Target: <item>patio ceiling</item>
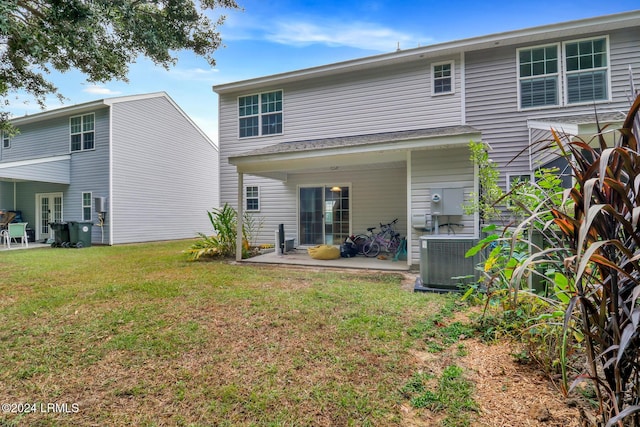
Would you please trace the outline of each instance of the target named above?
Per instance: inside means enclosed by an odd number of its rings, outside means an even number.
[[[237,167],[239,173],[248,173],[286,180],[287,174],[322,170],[331,171],[344,168],[381,167],[406,162],[408,151],[444,148],[464,144],[468,144],[470,140],[481,140],[480,131],[469,126],[454,126],[439,128],[394,132],[300,141],[285,142],[261,148],[229,158],[229,162]]]

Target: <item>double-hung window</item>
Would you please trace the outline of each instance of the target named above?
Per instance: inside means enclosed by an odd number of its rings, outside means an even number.
[[[608,42],[605,36],[591,39],[577,40],[530,48],[523,48],[518,50],[519,106],[523,109],[567,105],[600,101],[605,101],[609,99],[609,79]]]
[[[7,149],[11,147],[11,138],[8,132],[2,132],[2,148]]]
[[[260,201],[259,186],[246,186],[245,189],[246,211],[255,212],[260,210]]]
[[[447,62],[449,63],[434,64],[432,67],[433,91],[433,95],[442,94],[446,94],[453,93],[454,89],[453,80],[453,62]]]
[[[91,221],[92,217],[92,193],[90,192],[83,192],[82,195],[82,210],[83,214],[82,215],[83,221]]]
[[[599,39],[584,40],[565,43],[566,82],[567,92],[567,103],[569,104],[604,100],[608,99],[608,92],[607,88],[608,82],[607,42],[605,38],[597,38]]]
[[[95,146],[95,117],[93,113],[84,115],[72,117],[70,119],[71,149],[73,151],[93,150]]]
[[[241,138],[279,134],[283,132],[283,90],[238,97],[239,126],[239,137]]]
[[[559,70],[558,45],[552,45],[527,49],[518,50],[519,66],[520,104],[521,108],[526,108],[559,105]]]

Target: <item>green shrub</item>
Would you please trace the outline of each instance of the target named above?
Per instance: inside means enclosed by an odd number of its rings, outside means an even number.
[[[221,209],[214,209],[210,212],[207,212],[210,222],[216,234],[209,236],[203,233],[198,233],[200,240],[193,244],[187,252],[191,255],[191,260],[197,260],[204,256],[225,258],[230,257],[234,257],[236,252],[237,226],[237,213],[235,209],[226,203]],[[247,257],[249,253],[249,248],[247,236],[248,232],[246,225],[243,229],[243,258]],[[252,221],[248,223],[252,225],[256,223]]]

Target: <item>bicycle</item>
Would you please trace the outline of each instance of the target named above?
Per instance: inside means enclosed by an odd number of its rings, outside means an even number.
[[[395,254],[399,248],[401,243],[400,234],[395,231],[394,226],[397,223],[398,219],[394,219],[393,221],[387,224],[380,224],[381,231],[373,236],[369,241],[364,244],[363,249],[363,254],[368,257],[375,257],[379,255],[382,250],[391,254]]]
[[[374,239],[374,235],[373,231],[377,227],[370,227],[366,229],[369,234],[360,234],[350,237],[351,241],[357,246],[358,254],[364,254],[363,248],[366,244]]]
[[[377,235],[372,232],[378,227],[368,227],[367,230],[368,234],[359,234],[354,236],[350,236],[351,241],[356,245],[359,254],[366,255],[364,249],[367,244],[374,241]],[[395,232],[394,227],[398,220],[397,218],[387,224],[380,223],[381,232],[377,234],[383,233],[387,233],[390,231]]]
[[[378,233],[373,240],[365,244],[363,248],[363,252],[366,257],[375,257],[379,255],[381,251],[387,252],[393,255],[399,250],[401,242],[400,235],[401,234],[388,230]]]

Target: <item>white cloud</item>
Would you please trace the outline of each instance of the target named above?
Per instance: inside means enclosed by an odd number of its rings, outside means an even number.
[[[430,43],[434,40],[426,36],[399,31],[379,23],[359,21],[332,21],[324,17],[305,16],[301,17],[282,17],[277,21],[265,19],[257,19],[251,16],[231,16],[225,23],[222,31],[224,40],[266,40],[276,43],[293,46],[306,46],[316,44],[331,46],[342,46],[382,52],[388,52],[396,50],[399,42],[401,49],[407,49]]]
[[[205,69],[197,67],[195,68],[185,69],[175,68],[171,68],[168,72],[172,78],[176,78],[181,80],[198,81],[213,82],[215,78],[215,74],[219,72],[219,70],[213,68],[209,69]]]
[[[266,38],[274,42],[287,45],[302,46],[314,44],[322,44],[330,46],[344,46],[368,50],[387,52],[395,50],[399,43],[402,48],[418,47],[419,40],[411,34],[404,33],[375,24],[359,22],[345,23],[331,23],[324,25],[318,25],[314,23],[298,21],[300,22],[278,22],[272,30],[267,30]]]
[[[100,95],[118,95],[122,93],[119,91],[114,91],[106,87],[99,85],[90,85],[83,89],[83,92],[91,94]]]

